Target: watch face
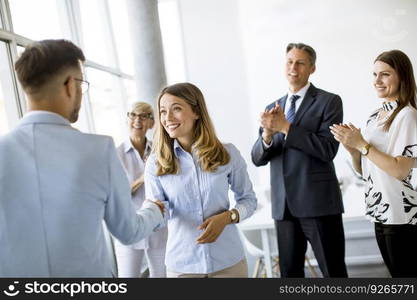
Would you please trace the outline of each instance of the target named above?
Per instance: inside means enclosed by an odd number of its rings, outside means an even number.
[[[364,155],[367,155],[368,153],[368,148],[364,147],[361,149],[361,153]]]
[[[232,221],[235,221],[237,219],[237,215],[233,210],[231,213],[231,217]]]

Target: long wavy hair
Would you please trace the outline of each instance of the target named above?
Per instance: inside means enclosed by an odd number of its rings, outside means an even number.
[[[157,102],[157,111],[158,119],[157,126],[154,137],[154,152],[156,153],[157,173],[158,176],[169,174],[178,174],[180,170],[178,161],[174,153],[173,145],[175,141],[168,134],[161,123],[160,112],[160,100],[164,94],[169,94],[180,98],[190,105],[194,113],[199,116],[195,124],[193,141],[192,146],[193,151],[196,151],[202,170],[209,172],[215,172],[219,166],[226,165],[230,160],[230,156],[223,145],[216,136],[214,127],[209,115],[203,95],[199,88],[190,83],[179,83],[165,87],[159,94]]]
[[[399,87],[398,106],[384,124],[383,130],[388,131],[393,121],[401,109],[409,105],[417,109],[416,102],[416,84],[411,61],[405,53],[399,50],[393,50],[384,52],[377,56],[374,62],[380,61],[385,63],[391,66],[396,72],[399,78]]]

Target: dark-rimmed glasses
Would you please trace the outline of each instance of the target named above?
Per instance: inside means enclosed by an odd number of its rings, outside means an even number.
[[[88,91],[90,83],[88,81],[76,78],[74,78],[74,80],[82,82],[81,83],[81,89],[83,94]]]
[[[127,115],[129,119],[134,120],[137,118],[139,118],[139,120],[144,121],[148,119],[153,120],[153,115],[150,113],[145,113],[137,114],[132,112],[128,112]]]
[[[82,94],[83,94],[88,91],[90,83],[87,81],[82,79],[76,78],[73,77],[74,80],[81,82],[81,88]],[[67,85],[70,79],[67,79],[64,83],[64,85]]]

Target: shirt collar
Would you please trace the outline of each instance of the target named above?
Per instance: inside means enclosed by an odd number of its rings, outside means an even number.
[[[72,126],[71,125],[71,123],[67,119],[60,115],[56,113],[48,111],[40,110],[34,110],[36,111],[32,111],[25,113],[25,115],[20,119],[20,124],[41,123],[47,123]]]
[[[297,92],[296,93],[292,93],[289,89],[288,94],[287,100],[288,98],[289,100],[292,95],[296,95],[300,96],[300,99],[303,99],[306,94],[308,90],[311,85],[311,84],[309,81],[304,87]]]
[[[383,102],[382,106],[382,110],[388,112],[394,111],[398,106],[399,105],[399,101],[397,100],[393,101],[387,101]]]
[[[180,144],[177,139],[174,139],[174,145],[173,143],[174,153],[177,157],[178,159],[179,153],[184,152],[186,152]]]
[[[130,139],[131,138],[127,138],[124,144],[124,152],[127,153],[132,150],[136,150],[135,149]],[[147,156],[149,155],[152,149],[152,142],[147,138],[146,137],[146,142],[144,154]]]

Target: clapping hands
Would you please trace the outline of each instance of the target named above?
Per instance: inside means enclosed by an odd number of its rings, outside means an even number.
[[[362,135],[360,129],[355,127],[353,124],[349,123],[350,124],[334,124],[330,126],[330,130],[336,140],[342,144],[350,153],[353,153],[360,150],[363,146],[367,144]]]
[[[263,130],[263,136],[264,141],[268,143],[271,141],[272,137],[275,133],[280,132],[287,133],[289,128],[290,124],[285,117],[284,111],[277,102],[274,107],[268,110],[261,113],[260,116],[260,123]]]

